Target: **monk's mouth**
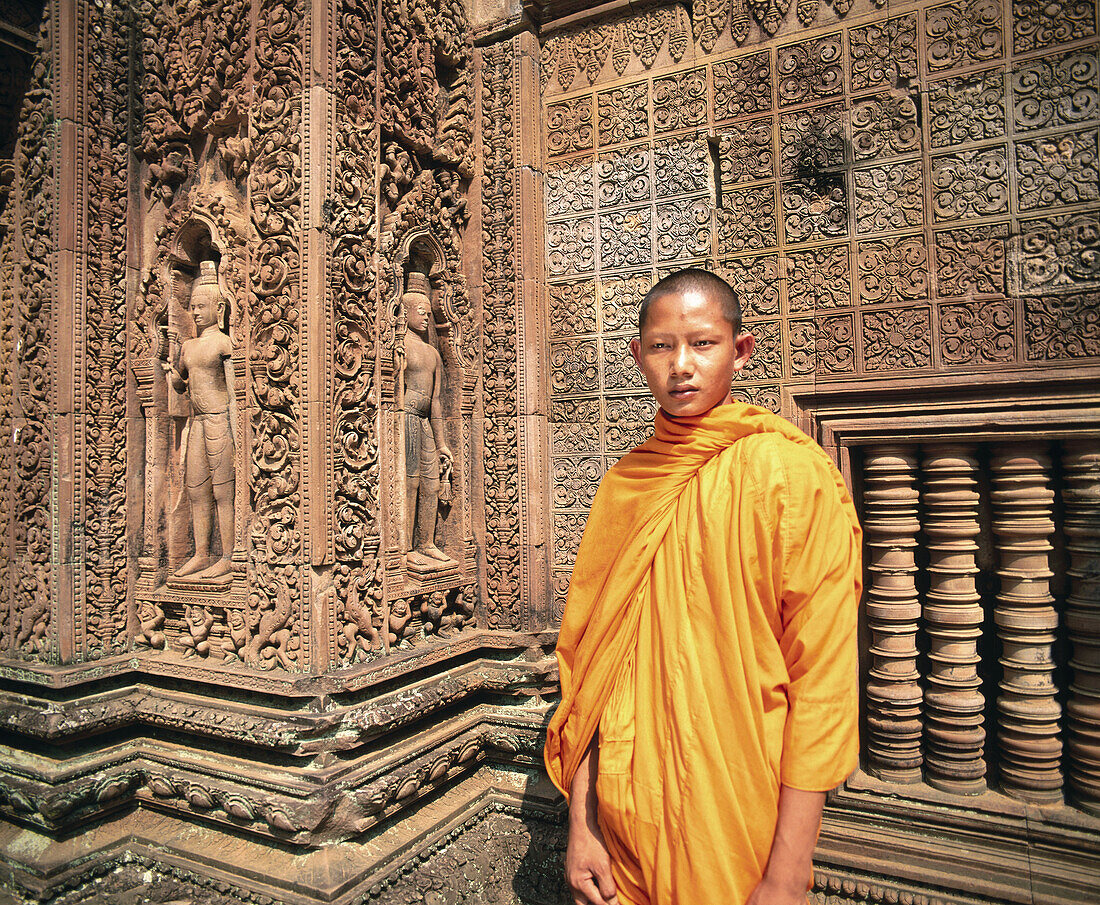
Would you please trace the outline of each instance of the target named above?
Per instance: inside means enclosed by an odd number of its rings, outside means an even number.
[[[674,397],[679,397],[688,396],[697,392],[697,389],[692,387],[680,388],[669,390],[670,395]]]

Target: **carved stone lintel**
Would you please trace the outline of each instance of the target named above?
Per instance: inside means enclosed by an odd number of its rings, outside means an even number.
[[[1070,559],[1069,570],[1070,585],[1066,606],[1065,619],[1072,645],[1071,667],[1073,673],[1067,705],[1067,744],[1069,784],[1075,804],[1091,813],[1100,815],[1100,445],[1092,441],[1067,444],[1063,454],[1065,518],[1064,527]]]
[[[1026,800],[1043,802],[1061,800],[1062,774],[1060,767],[1062,748],[1059,727],[1061,708],[1055,697],[1053,646],[1058,619],[1050,592],[1050,540],[1054,532],[1053,509],[1054,494],[1049,479],[1051,464],[1048,454],[1026,452],[1018,446],[996,448],[992,462],[993,484],[993,534],[999,558],[999,581],[995,620],[1002,647],[1003,676],[998,704],[998,739],[1000,747],[1000,785],[1003,792]]]
[[[930,642],[930,671],[924,700],[926,712],[925,739],[926,780],[935,788],[960,794],[977,794],[985,790],[986,763],[983,756],[985,737],[983,711],[985,703],[977,667],[980,661],[977,650],[983,619],[981,599],[976,586],[979,524],[978,463],[970,447],[945,445],[926,447],[922,466],[925,482],[922,499],[927,514],[924,525],[929,551],[929,587],[924,609],[925,626]]]

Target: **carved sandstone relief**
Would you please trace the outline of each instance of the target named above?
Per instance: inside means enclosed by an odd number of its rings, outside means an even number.
[[[139,62],[145,89],[137,151],[144,164],[146,202],[142,212],[149,264],[139,289],[129,330],[129,360],[145,425],[143,548],[136,583],[135,642],[152,650],[213,661],[238,659],[253,667],[296,668],[305,627],[299,623],[299,465],[297,250],[301,164],[299,144],[301,61],[294,25],[298,10],[280,3],[276,20],[262,12],[253,31],[248,2],[220,3],[215,18],[178,3],[142,11]],[[265,73],[257,85],[248,80],[248,67],[251,58]]]
[[[245,455],[248,434],[239,412],[245,409],[245,342],[248,259],[240,200],[232,197],[195,194],[181,202],[161,229],[156,262],[144,282],[139,307],[143,321],[131,326],[131,363],[145,426],[144,544],[137,579],[137,645],[211,660],[246,659],[252,626],[246,614],[244,528],[248,513]]]
[[[56,190],[56,135],[46,126],[53,119],[54,101],[50,51],[53,39],[51,18],[46,16],[39,35],[38,52],[20,119],[11,210],[19,216],[14,229],[4,239],[13,246],[7,256],[11,308],[5,308],[4,351],[10,364],[5,389],[8,429],[2,439],[11,471],[6,473],[12,505],[7,516],[8,565],[3,589],[7,631],[4,644],[12,657],[57,661],[56,586],[51,574],[52,524],[50,506],[52,476],[50,448],[54,438],[49,415],[56,376],[50,366],[54,278],[51,256]]]

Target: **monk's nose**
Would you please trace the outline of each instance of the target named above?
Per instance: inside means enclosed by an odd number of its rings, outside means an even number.
[[[691,360],[689,350],[685,347],[681,347],[677,349],[672,358],[671,367],[673,375],[682,375],[690,373],[691,369]]]

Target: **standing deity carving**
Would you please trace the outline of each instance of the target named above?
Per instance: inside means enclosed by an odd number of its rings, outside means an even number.
[[[409,273],[406,290],[401,299],[407,326],[404,345],[404,381],[403,404],[405,435],[405,529],[406,562],[413,570],[427,572],[457,566],[457,562],[441,550],[436,542],[440,502],[447,504],[454,456],[444,439],[441,399],[444,375],[443,360],[429,337],[430,285],[427,274],[414,271]]]
[[[226,302],[219,285],[216,265],[213,260],[203,260],[190,297],[190,309],[196,335],[179,346],[173,361],[164,365],[169,379],[176,392],[187,393],[191,408],[181,439],[182,469],[192,516],[194,555],[175,571],[175,576],[199,579],[221,579],[231,574],[235,531],[235,459],[234,439],[237,423],[237,411],[230,338],[221,329]],[[212,536],[216,519],[220,543],[220,557],[212,553]]]

